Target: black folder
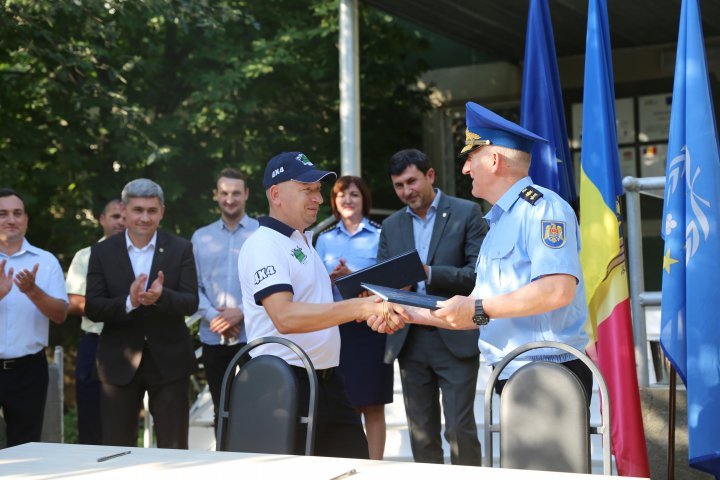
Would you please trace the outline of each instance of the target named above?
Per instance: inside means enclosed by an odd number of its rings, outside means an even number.
[[[395,288],[399,288],[418,283],[427,279],[423,266],[417,251],[414,249],[360,270],[351,273],[336,280],[335,284],[344,299],[356,298],[363,290],[361,283],[366,283]]]
[[[363,283],[361,283],[363,288],[379,296],[384,300],[394,303],[405,305],[414,306],[434,310],[438,309],[437,302],[447,300],[447,298],[423,294],[415,292],[398,289]]]

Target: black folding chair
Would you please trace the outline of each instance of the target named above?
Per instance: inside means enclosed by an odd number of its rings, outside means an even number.
[[[496,366],[489,379],[485,392],[485,452],[483,466],[493,467],[493,433],[499,433],[500,443],[500,466],[504,468],[526,469],[580,473],[591,473],[590,434],[602,434],[603,450],[603,470],[605,475],[611,475],[610,412],[608,390],[600,371],[586,355],[573,347],[557,342],[542,341],[529,343],[515,349]],[[599,387],[602,399],[602,420],[599,426],[590,426],[588,398],[580,381],[569,369],[556,363],[544,361],[533,361],[523,366],[511,375],[504,387],[500,400],[500,418],[497,424],[493,419],[493,392],[497,381],[504,368],[520,355],[528,351],[542,348],[554,348],[573,354],[590,369]]]
[[[301,424],[307,424],[305,455],[312,455],[313,451],[317,405],[317,379],[314,367],[306,353],[292,341],[278,337],[263,337],[250,342],[234,356],[224,375],[220,399],[216,437],[216,450],[221,451],[282,454],[294,454],[296,431]],[[291,366],[280,358],[272,355],[260,355],[251,359],[249,352],[257,347],[272,343],[281,344],[294,352],[303,363],[309,380],[309,411],[298,413],[299,398],[297,379]]]

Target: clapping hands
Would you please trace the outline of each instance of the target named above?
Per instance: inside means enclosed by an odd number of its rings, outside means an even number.
[[[10,291],[12,287],[13,281],[13,277],[14,271],[12,267],[5,273],[6,260],[2,260],[0,263],[0,299],[4,298]]]
[[[352,270],[349,269],[346,264],[346,260],[340,259],[338,264],[329,275],[333,283],[339,278],[352,273]]]
[[[156,303],[162,294],[163,289],[164,275],[162,271],[159,271],[156,279],[147,290],[144,289],[147,278],[146,274],[139,275],[133,282],[130,287],[130,298],[133,308],[136,308],[140,305],[151,305]]]
[[[2,260],[0,263],[0,299],[4,298],[11,290],[14,283],[21,292],[27,294],[36,286],[35,279],[39,268],[39,264],[35,264],[32,270],[24,269],[14,276],[14,269],[11,267],[6,273],[5,268],[8,260]]]

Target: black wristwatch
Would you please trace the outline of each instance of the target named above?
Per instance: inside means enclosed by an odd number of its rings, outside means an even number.
[[[480,326],[486,325],[489,323],[490,319],[484,310],[483,306],[482,299],[475,299],[475,312],[472,318],[474,324]]]

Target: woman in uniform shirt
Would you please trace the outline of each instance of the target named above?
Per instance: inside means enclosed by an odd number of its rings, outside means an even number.
[[[350,322],[340,325],[341,349],[339,369],[345,378],[347,392],[353,406],[363,415],[369,447],[370,459],[379,460],[383,458],[386,435],[384,405],[393,401],[393,366],[384,363],[385,337],[369,329],[362,323]],[[331,192],[331,208],[338,222],[320,234],[315,247],[326,267],[333,282],[338,278],[376,263],[376,258],[381,226],[368,219],[371,206],[370,191],[362,179],[355,176],[343,176],[336,181]],[[342,300],[337,288],[333,287],[334,300]]]

